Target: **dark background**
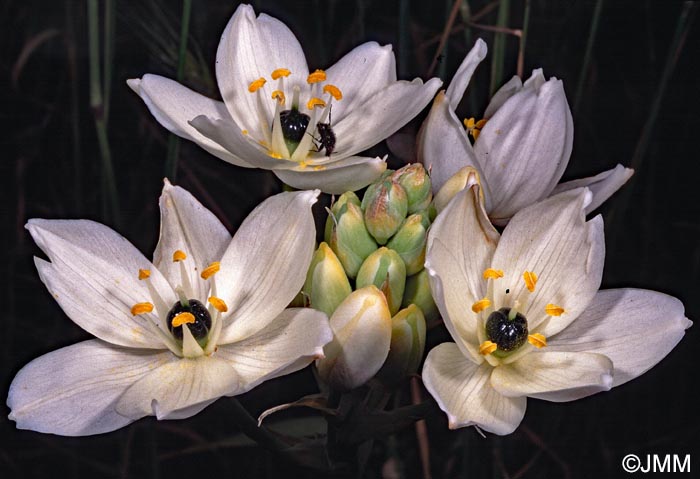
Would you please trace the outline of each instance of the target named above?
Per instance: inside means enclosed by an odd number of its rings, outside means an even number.
[[[101,71],[110,92],[103,108],[117,194],[118,212],[111,211],[89,92],[87,7],[85,1],[0,1],[0,176],[3,180],[0,306],[0,396],[4,397],[15,373],[34,357],[90,337],[67,318],[40,283],[31,259],[38,251],[23,227],[28,218],[91,218],[113,226],[149,256],[159,233],[157,201],[165,172],[169,135],[148,113],[141,100],[126,87],[125,80],[150,72],[175,77],[182,2],[119,0],[100,3],[100,34],[112,27],[100,46]],[[562,77],[575,119],[574,150],[565,180],[591,175],[620,163],[637,168],[632,180],[600,210],[605,216],[607,252],[603,287],[635,286],[662,291],[681,298],[691,319],[700,318],[700,203],[698,199],[698,132],[700,127],[699,34],[696,4],[673,1],[606,0],[596,17],[596,1],[531,1],[525,55],[525,73],[542,66],[546,76]],[[480,437],[473,428],[449,432],[442,414],[428,417],[430,464],[434,477],[489,478],[493,477],[562,478],[626,477],[619,464],[625,454],[691,454],[691,471],[700,469],[700,433],[697,353],[700,343],[695,326],[664,361],[642,377],[615,390],[572,403],[554,404],[530,399],[525,419],[514,435]],[[89,438],[65,438],[17,430],[0,410],[0,476],[4,478],[73,477],[213,477],[318,477],[240,439],[224,398],[190,420],[158,422],[149,417],[117,432]],[[298,35],[311,68],[327,67],[360,42],[371,40],[394,44],[400,78],[426,77],[453,1],[263,1],[253,2],[256,9],[281,19]],[[256,204],[282,188],[271,172],[233,168],[186,141],[180,143],[176,183],[190,190],[233,230]],[[194,0],[184,83],[205,94],[217,96],[212,67],[219,36],[238,3],[209,0]],[[494,33],[464,26],[460,14],[434,72],[448,81],[478,35],[489,43],[489,56],[478,70],[459,113],[479,117],[488,102]],[[380,477],[383,471],[398,470],[407,477],[422,476],[414,428],[376,442],[365,477]],[[240,398],[252,414],[316,391],[309,369],[265,384]],[[284,416],[286,426],[315,431],[319,416],[300,410]],[[505,36],[504,81],[516,72],[517,37]],[[499,2],[471,0],[472,14],[495,6],[478,23],[495,26]],[[522,28],[525,0],[510,0],[509,28]],[[594,18],[599,20],[587,70],[582,68]],[[430,345],[448,339],[443,330],[434,330]],[[416,121],[404,131],[410,135],[420,123]],[[409,6],[406,16],[400,16],[400,4]],[[402,164],[393,154],[391,165]],[[383,143],[373,153],[387,150]]]

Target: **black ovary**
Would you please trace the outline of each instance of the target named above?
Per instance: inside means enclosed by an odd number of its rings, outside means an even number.
[[[208,310],[200,301],[193,299],[188,299],[188,306],[183,306],[179,301],[174,305],[167,315],[167,321],[169,329],[176,339],[182,340],[183,335],[182,326],[172,327],[172,320],[179,314],[185,312],[191,313],[195,319],[195,323],[186,323],[190,330],[194,338],[198,340],[206,337],[211,327],[211,317]]]
[[[301,141],[305,133],[310,120],[309,116],[300,112],[296,109],[292,109],[290,110],[285,110],[280,113],[280,118],[283,135],[286,140],[298,143]]]
[[[528,325],[525,316],[519,313],[511,320],[508,319],[511,308],[502,308],[497,311],[492,312],[487,319],[485,327],[488,339],[497,345],[500,351],[507,352],[517,349],[525,343],[528,335]]]

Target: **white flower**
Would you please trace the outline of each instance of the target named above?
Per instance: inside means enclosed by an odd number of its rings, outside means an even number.
[[[191,417],[221,396],[231,396],[243,393],[266,380],[298,370],[322,355],[322,347],[333,338],[326,315],[311,309],[284,309],[300,289],[314,249],[315,229],[310,208],[319,192],[284,193],[271,197],[255,209],[242,224],[233,239],[215,216],[184,190],[166,183],[160,201],[162,221],[160,237],[152,263],[124,238],[104,225],[84,220],[30,220],[26,228],[50,260],[34,259],[42,280],[68,316],[78,325],[97,337],[41,356],[22,368],[10,387],[7,403],[18,428],[70,436],[98,434],[118,429],[146,415],[156,415],[160,420]]]
[[[471,166],[479,172],[485,198],[486,209],[493,223],[503,225],[520,209],[560,192],[580,187],[588,187],[594,196],[587,208],[587,212],[594,210],[623,185],[633,175],[633,170],[619,166],[592,177],[558,184],[569,161],[573,143],[573,122],[561,80],[554,78],[546,81],[541,69],[534,70],[530,78],[523,84],[520,78],[515,76],[495,93],[484,114],[484,121],[466,120],[467,131],[457,117],[455,111],[476,68],[486,55],[487,45],[479,38],[459,68],[446,92],[439,93],[423,126],[418,152],[420,161],[430,168],[433,191],[437,194],[447,180],[465,166]],[[468,138],[468,133],[476,138],[473,147]]]
[[[691,323],[684,315],[684,308],[679,300],[658,292],[634,289],[599,290],[604,260],[603,222],[599,215],[586,223],[584,213],[592,195],[586,188],[568,191],[521,210],[510,220],[501,237],[490,224],[480,201],[477,183],[473,174],[467,189],[458,194],[438,217],[429,234],[426,268],[429,272],[432,291],[445,323],[455,343],[444,343],[431,350],[427,357],[422,374],[425,385],[448,416],[451,429],[472,425],[500,435],[512,433],[524,416],[527,396],[557,402],[575,400],[622,384],[644,373],[669,353],[680,340]]]
[[[318,70],[310,73],[301,47],[294,35],[283,23],[262,13],[257,19],[251,5],[241,5],[234,14],[223,33],[217,52],[216,75],[223,102],[212,100],[166,78],[150,74],[128,81],[129,86],[140,95],[156,119],[173,133],[193,141],[212,154],[234,165],[272,170],[286,184],[302,189],[318,188],[327,193],[340,193],[365,187],[386,169],[383,159],[355,156],[386,138],[408,122],[428,104],[441,84],[439,79],[433,78],[425,84],[418,78],[410,82],[396,80],[395,59],[390,45],[382,47],[372,41],[358,46],[326,71]]]

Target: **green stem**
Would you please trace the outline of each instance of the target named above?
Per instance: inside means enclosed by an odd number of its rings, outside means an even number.
[[[497,89],[501,86],[502,82],[505,58],[505,50],[506,34],[498,32],[494,34],[493,54],[491,68],[491,74],[490,95],[492,96]],[[497,26],[501,28],[507,28],[510,14],[510,0],[501,0],[499,7],[497,21]]]
[[[588,39],[585,54],[574,99],[574,114],[578,113],[578,108],[581,100],[589,66],[596,37],[603,4],[603,0],[597,0],[593,14],[590,30],[588,35]]]
[[[189,31],[192,2],[191,0],[183,0],[183,5],[181,23],[180,38],[176,79],[180,83],[183,81],[185,69]],[[166,176],[173,180],[176,178],[177,168],[180,146],[180,140],[178,136],[171,134],[168,141],[168,147],[165,171]]]
[[[525,0],[525,4],[523,17],[523,26],[521,31],[519,51],[518,56],[517,71],[517,75],[523,78],[524,72],[524,58],[528,32],[529,28],[529,24],[531,5],[531,0]]]
[[[104,14],[103,71],[104,76],[103,81],[104,111],[103,115],[106,127],[108,127],[112,80],[112,65],[114,57],[114,39],[115,17],[115,2],[112,0],[104,0]]]

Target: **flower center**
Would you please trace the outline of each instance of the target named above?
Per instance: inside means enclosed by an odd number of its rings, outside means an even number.
[[[487,338],[491,341],[496,344],[499,351],[507,352],[512,351],[522,346],[526,341],[528,334],[528,324],[526,318],[520,313],[510,308],[505,307],[493,312],[488,316],[485,326]]]
[[[167,324],[172,335],[178,340],[182,340],[183,336],[182,328],[187,326],[195,339],[199,342],[207,337],[212,324],[211,315],[205,306],[199,301],[195,299],[190,299],[184,304],[180,300],[171,308],[167,315]]]
[[[322,70],[317,70],[309,74],[306,80],[309,89],[304,92],[297,84],[288,91],[289,87],[285,87],[285,79],[293,73],[285,68],[278,68],[271,73],[272,80],[277,82],[277,88],[271,93],[271,98],[275,103],[275,110],[272,125],[268,124],[265,102],[270,100],[264,98],[263,93],[267,81],[263,76],[250,83],[247,91],[258,96],[258,116],[260,120],[263,138],[250,138],[267,150],[268,155],[274,158],[296,161],[302,169],[311,164],[316,170],[325,168],[321,163],[327,161],[322,158],[306,159],[311,152],[322,152],[325,148],[325,156],[330,157],[335,148],[336,138],[331,126],[330,113],[332,102],[341,100],[343,95],[337,86],[326,83],[326,73]],[[301,101],[302,93],[307,99],[305,103]]]

